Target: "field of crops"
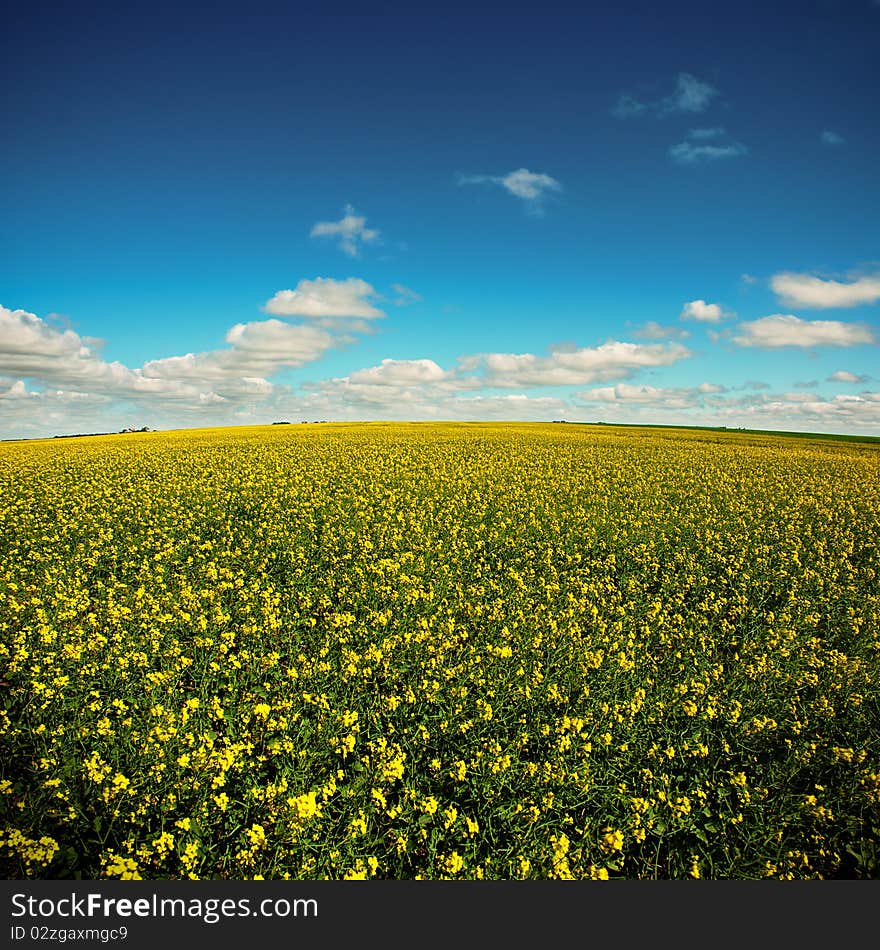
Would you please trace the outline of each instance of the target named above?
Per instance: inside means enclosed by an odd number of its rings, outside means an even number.
[[[373,424],[284,425],[0,444],[0,867],[8,878],[715,878],[880,878],[880,445],[735,433],[552,424]]]

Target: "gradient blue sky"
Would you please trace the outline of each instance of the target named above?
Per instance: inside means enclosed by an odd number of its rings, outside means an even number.
[[[0,439],[138,427],[168,428],[323,419],[555,419],[719,425],[880,435],[880,108],[880,4],[869,0],[786,4],[625,4],[592,12],[522,17],[476,4],[435,15],[318,16],[291,5],[141,7],[13,3],[3,39],[2,259],[0,263]]]

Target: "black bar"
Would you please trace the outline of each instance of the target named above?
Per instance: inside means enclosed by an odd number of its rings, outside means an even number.
[[[878,889],[875,881],[528,881],[524,882],[350,881],[4,881],[1,947],[60,947],[176,948],[206,941],[259,941],[260,947],[314,945],[314,941],[334,940],[328,947],[347,946],[343,941],[365,941],[386,948],[418,945],[493,946],[503,941],[518,946],[551,947],[557,938],[567,946],[626,947],[645,941],[646,948],[666,939],[680,945],[740,941],[748,947],[840,945],[875,930]]]

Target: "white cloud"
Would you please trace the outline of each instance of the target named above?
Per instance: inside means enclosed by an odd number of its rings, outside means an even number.
[[[271,319],[243,324],[236,324],[226,333],[226,340],[245,361],[290,366],[297,366],[316,359],[334,344],[334,338],[323,329],[307,325],[292,325],[278,320]]]
[[[0,357],[11,357],[16,354],[33,357],[37,356],[49,359],[67,359],[73,357],[87,360],[92,354],[82,339],[71,329],[60,330],[33,314],[23,310],[12,311],[0,306]]]
[[[380,365],[359,370],[351,374],[348,378],[352,383],[366,385],[396,386],[439,382],[445,380],[449,375],[437,363],[429,359],[403,360],[383,359]]]
[[[829,146],[840,146],[846,144],[846,140],[836,132],[829,130],[824,130],[821,134],[820,139],[823,144]]]
[[[358,257],[360,244],[375,242],[379,237],[378,230],[366,228],[366,218],[358,215],[352,205],[346,205],[344,217],[340,221],[334,222],[319,222],[314,225],[309,234],[313,237],[338,237],[340,249],[350,256]]]
[[[871,378],[866,375],[858,375],[848,371],[838,370],[830,375],[827,379],[833,382],[840,382],[861,384],[866,382]]]
[[[295,368],[316,360],[338,343],[336,338],[322,329],[309,325],[295,325],[271,319],[232,326],[225,336],[231,347],[198,354],[189,353],[183,356],[174,356],[147,362],[139,373],[147,380],[175,380],[191,384],[201,390],[210,389],[227,398],[267,395],[274,387],[266,380],[283,368]]]
[[[495,353],[481,354],[458,361],[462,370],[483,368],[484,375],[480,377],[487,386],[511,388],[533,386],[579,384],[627,377],[644,368],[670,365],[691,356],[691,351],[680,343],[658,344],[638,344],[626,342],[611,341],[595,348],[583,348],[570,351],[555,351],[545,358],[533,354]]]
[[[85,387],[91,392],[106,392],[124,389],[137,391],[140,381],[136,373],[119,362],[108,363],[101,360],[76,332],[70,329],[58,329],[35,315],[23,310],[12,311],[0,306],[0,373],[6,373],[18,379],[34,379],[53,387],[78,390]]]
[[[680,315],[680,320],[694,320],[699,322],[714,323],[720,322],[724,317],[733,315],[723,310],[720,305],[714,303],[710,304],[702,299],[698,299],[686,303]]]
[[[313,280],[301,280],[295,290],[280,290],[265,305],[264,310],[269,313],[282,316],[299,316],[307,318],[353,318],[372,319],[384,317],[384,313],[373,305],[368,299],[377,296],[374,288],[363,279],[351,278],[342,281],[320,277]]]
[[[123,427],[175,428],[196,417],[201,425],[261,423],[289,388],[268,379],[283,369],[299,367],[320,359],[329,349],[351,341],[354,323],[345,326],[346,335],[329,331],[314,321],[294,323],[273,318],[234,325],[225,334],[226,347],[151,360],[137,368],[103,360],[76,332],[25,311],[0,308],[0,429],[5,437],[28,437],[75,433],[119,431]],[[429,361],[413,361],[408,373],[412,379],[431,379],[443,372]],[[324,312],[339,307],[349,313],[353,308],[332,293],[321,296]],[[386,383],[406,378],[406,368],[393,362],[383,368]],[[363,292],[372,291],[368,284],[343,287],[342,297]],[[371,379],[362,388],[392,393],[393,385],[378,386]],[[369,330],[369,320],[358,321]]]
[[[326,380],[292,401],[290,406],[300,415],[312,418],[355,419],[361,418],[410,420],[431,419],[451,419],[474,420],[492,419],[509,420],[518,419],[549,420],[563,416],[569,407],[564,399],[548,396],[536,397],[521,393],[500,395],[494,394],[463,395],[445,381],[392,385],[374,385],[352,381],[360,372],[349,377]]]
[[[688,73],[682,72],[677,75],[675,92],[662,102],[661,111],[670,112],[699,113],[705,111],[712,99],[719,94],[716,88]]]
[[[684,388],[666,388],[644,385],[640,386],[622,383],[611,387],[598,388],[576,393],[576,398],[583,403],[617,403],[651,405],[662,405],[666,407],[681,409],[691,407],[698,404],[700,394],[695,390]]]
[[[4,438],[44,437],[56,434],[69,434],[75,432],[117,431],[134,420],[129,418],[109,427],[99,422],[112,408],[112,400],[107,396],[76,391],[47,388],[41,390],[29,389],[22,379],[14,382],[0,380],[0,429]],[[139,426],[147,424],[136,417]]]
[[[744,284],[748,285],[752,285],[758,282],[758,278],[755,276],[748,273],[742,273],[740,279]]]
[[[503,176],[479,175],[468,176],[460,175],[458,179],[459,185],[488,183],[500,185],[511,194],[523,200],[530,211],[540,213],[542,205],[542,200],[548,192],[559,191],[563,188],[559,182],[547,174],[532,172],[524,168],[520,168]]]
[[[542,173],[532,173],[523,167],[501,178],[501,184],[512,194],[525,200],[533,200],[541,197],[546,190],[561,190],[561,184],[550,176]]]
[[[660,324],[655,321],[648,321],[644,325],[633,331],[632,335],[638,338],[651,340],[678,339],[684,339],[690,337],[690,333],[686,328],[675,326],[665,326]]]
[[[771,287],[783,304],[787,306],[817,309],[844,308],[873,303],[880,299],[880,274],[865,276],[846,283],[833,280],[826,280],[811,275],[788,272],[780,272],[771,278]]]
[[[612,387],[606,390],[591,391],[599,398],[583,399],[584,393],[578,394],[578,404],[585,406],[602,406],[601,415],[608,421],[631,423],[704,425],[754,429],[876,434],[880,431],[880,393],[863,392],[855,396],[841,396],[825,399],[813,393],[792,392],[773,395],[762,393],[739,396],[699,393],[699,389],[669,389],[646,387]]]
[[[570,400],[555,396],[537,397],[520,392],[503,395],[481,392],[466,395],[455,391],[462,380],[455,378],[460,369],[449,371],[445,380],[398,386],[357,384],[348,378],[325,381],[301,396],[284,395],[277,408],[287,405],[286,413],[314,419],[517,419],[591,421],[601,417],[608,422],[658,424],[711,425],[765,429],[781,429],[876,434],[880,429],[880,393],[868,393],[824,399],[811,393],[798,393],[733,395],[718,384],[706,382],[694,387],[660,387],[625,383],[580,392]],[[752,383],[751,387],[768,388],[766,384]]]
[[[724,386],[705,382],[695,387],[659,387],[621,383],[614,386],[597,388],[576,393],[576,398],[582,403],[598,403],[616,405],[639,405],[659,407],[670,409],[687,409],[703,405],[706,397],[711,397],[727,391]]]
[[[718,406],[714,412],[715,422],[744,428],[785,429],[796,431],[823,431],[827,432],[876,434],[880,428],[880,393],[865,392],[857,395],[840,395],[826,400],[809,393],[790,393],[779,396],[760,395]]]
[[[644,367],[667,365],[691,354],[682,345],[643,345],[613,342],[593,349],[561,347],[544,357],[527,354],[488,353],[461,357],[454,368],[446,370],[431,359],[403,360],[385,359],[378,365],[356,371],[345,377],[328,380],[312,385],[313,397],[326,407],[335,406],[338,412],[360,408],[367,414],[390,413],[392,418],[438,417],[437,412],[450,418],[473,417],[481,410],[493,418],[505,408],[514,414],[508,418],[526,418],[517,414],[523,407],[537,419],[544,410],[559,416],[565,407],[564,401],[555,397],[534,397],[523,394],[497,395],[486,391],[572,384],[628,377]]]
[[[0,385],[0,400],[6,400],[10,403],[17,402],[23,405],[27,402],[32,407],[36,404],[54,404],[65,410],[79,405],[83,407],[87,404],[93,404],[104,405],[109,401],[107,396],[83,392],[52,389],[33,390],[28,388],[23,380],[3,381]]]
[[[239,405],[268,397],[276,387],[265,378],[283,368],[297,367],[317,359],[341,340],[313,324],[295,325],[272,319],[233,326],[225,336],[229,348],[157,359],[133,369],[118,362],[107,363],[94,353],[73,330],[56,328],[32,313],[0,309],[0,373],[8,377],[5,406],[15,399],[41,400],[42,404],[87,400],[113,400],[115,405],[172,406],[184,412],[220,402]],[[42,389],[28,389],[26,380],[34,380]]]
[[[868,327],[836,321],[806,321],[789,314],[775,314],[752,321],[739,324],[740,333],[731,339],[740,346],[767,349],[789,347],[841,346],[845,347],[877,342]]]
[[[680,72],[676,78],[674,91],[669,95],[659,100],[644,101],[631,94],[621,94],[611,111],[615,117],[624,119],[650,113],[662,116],[677,114],[700,113],[706,110],[713,99],[719,95],[719,91],[711,85],[686,72]]]
[[[673,161],[679,164],[692,165],[742,156],[748,154],[748,148],[742,143],[733,141],[723,144],[694,144],[692,140],[687,140],[670,147],[669,154]]]

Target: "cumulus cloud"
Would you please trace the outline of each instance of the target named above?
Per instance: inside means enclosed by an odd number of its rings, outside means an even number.
[[[0,307],[0,372],[19,379],[35,379],[52,387],[75,390],[86,389],[91,392],[105,392],[126,389],[137,391],[142,382],[134,372],[119,362],[106,363],[92,350],[76,332],[69,328],[59,329],[32,313]]]
[[[623,406],[628,405],[662,407],[668,409],[687,409],[705,405],[707,397],[713,397],[726,391],[725,386],[704,382],[695,387],[660,387],[622,383],[609,387],[601,387],[576,393],[575,399],[585,404],[596,403]]]
[[[440,382],[448,378],[448,373],[432,360],[428,359],[403,360],[383,359],[380,365],[359,370],[351,374],[348,378],[352,383],[366,385],[396,386]]]
[[[0,372],[6,379],[6,400],[23,399],[80,403],[85,399],[114,400],[119,404],[172,405],[181,410],[200,408],[222,402],[239,404],[268,396],[275,388],[267,378],[283,368],[297,367],[318,359],[341,339],[312,324],[296,325],[273,319],[235,325],[226,333],[227,348],[152,360],[135,369],[119,362],[104,362],[72,329],[55,327],[30,312],[0,308]],[[34,380],[40,388],[28,388],[26,380]]]
[[[460,360],[461,369],[482,369],[484,385],[499,387],[518,387],[577,384],[625,378],[644,368],[670,365],[693,355],[688,348],[678,343],[639,344],[626,342],[612,341],[597,347],[554,351],[548,356],[539,356],[529,353],[492,353],[480,354]]]
[[[826,381],[835,382],[840,382],[860,384],[868,382],[870,377],[866,375],[858,375],[848,371],[842,370],[838,370],[831,374]]]
[[[66,411],[81,407],[96,405],[104,405],[109,401],[109,397],[103,395],[76,391],[52,389],[47,388],[39,390],[29,389],[23,380],[0,380],[0,400],[7,400],[7,405],[16,402],[22,405],[28,404],[34,409],[38,403],[41,409],[46,406],[56,406]]]
[[[563,187],[557,180],[546,174],[532,172],[524,168],[520,168],[503,176],[479,175],[459,175],[458,180],[459,185],[480,184],[486,183],[499,185],[516,197],[524,201],[528,210],[539,213],[542,208],[542,202],[547,193],[560,191]]]
[[[302,279],[295,289],[280,290],[263,306],[266,312],[281,316],[298,316],[311,319],[330,318],[350,318],[373,319],[384,317],[384,313],[373,305],[369,300],[377,295],[374,288],[364,280],[357,278],[338,280],[320,277],[313,280]]]
[[[323,329],[307,325],[286,323],[275,319],[237,324],[226,333],[226,341],[243,361],[273,365],[297,366],[316,359],[334,344],[334,338]]]
[[[333,336],[320,328],[309,325],[295,325],[271,319],[232,326],[225,336],[231,347],[198,354],[193,353],[150,361],[143,365],[141,372],[146,379],[186,381],[201,386],[208,386],[226,396],[266,395],[273,387],[265,378],[273,375],[283,368],[295,368],[318,359],[338,342]]]
[[[719,304],[711,304],[702,299],[698,299],[688,302],[686,302],[680,315],[680,320],[694,320],[699,322],[712,323],[719,323],[724,317],[733,315],[723,310]]]
[[[741,346],[768,349],[790,347],[806,348],[824,346],[838,346],[845,347],[875,343],[875,338],[870,329],[864,326],[836,321],[806,321],[789,314],[774,314],[754,321],[744,322],[738,325],[739,334],[732,337],[733,342]]]
[[[341,220],[334,222],[317,222],[310,231],[311,238],[320,237],[339,238],[338,247],[351,257],[358,257],[360,245],[377,241],[379,237],[379,230],[366,228],[366,218],[358,215],[350,204],[345,206],[345,214]]]
[[[576,393],[576,398],[583,403],[617,403],[651,405],[662,405],[667,407],[681,409],[691,407],[698,403],[700,394],[694,389],[656,387],[645,385],[640,386],[622,383],[611,387],[602,387]]]
[[[91,357],[91,352],[82,339],[71,329],[59,329],[33,314],[23,310],[10,310],[0,306],[0,359],[8,360],[16,355],[64,360],[73,357],[84,359]]]
[[[786,306],[816,309],[847,308],[865,304],[871,304],[880,299],[880,274],[865,276],[846,282],[820,278],[809,274],[781,272],[772,277],[771,286],[781,302]]]
[[[226,331],[223,347],[153,359],[134,369],[118,362],[107,362],[70,327],[57,325],[26,311],[0,308],[0,424],[8,437],[12,425],[21,434],[47,434],[75,431],[112,431],[132,422],[131,414],[153,426],[172,419],[173,426],[195,413],[202,424],[259,421],[258,413],[282,404],[291,387],[270,380],[281,371],[316,362],[331,349],[352,341],[355,327],[371,328],[373,287],[362,281],[317,280],[301,282],[282,308],[309,318],[298,320],[273,318],[237,323]],[[358,371],[339,385],[350,403],[405,406],[409,395],[420,390],[451,392],[473,388],[468,381],[449,381],[450,374],[430,359],[408,360],[386,359],[378,366]],[[324,325],[326,314],[364,314],[334,330]]]
[[[0,430],[5,438],[32,437],[81,432],[117,430],[130,423],[131,419],[119,420],[116,425],[107,426],[99,423],[113,408],[112,400],[108,396],[77,391],[49,388],[37,389],[29,388],[23,380],[0,380]],[[139,427],[145,423],[138,418]]]
[[[564,346],[551,350],[547,356],[528,354],[486,353],[460,357],[453,369],[445,369],[431,359],[400,360],[385,359],[380,364],[353,372],[347,376],[323,381],[312,386],[315,396],[340,409],[361,406],[369,415],[379,411],[412,417],[417,412],[429,416],[435,412],[446,413],[449,418],[470,417],[480,409],[492,418],[506,407],[510,411],[526,408],[537,418],[544,409],[559,414],[565,406],[564,400],[553,397],[528,397],[524,394],[497,395],[490,391],[586,383],[628,377],[645,367],[668,365],[691,354],[680,344],[650,345],[613,342],[593,349]],[[514,413],[510,418],[524,418]]]

